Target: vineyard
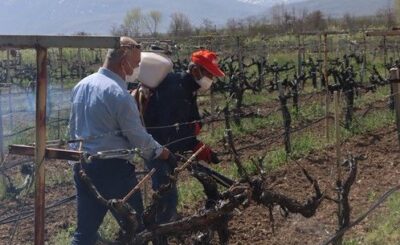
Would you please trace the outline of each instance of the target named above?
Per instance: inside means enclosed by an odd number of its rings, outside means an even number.
[[[104,244],[110,244],[118,238],[129,244],[146,244],[159,234],[168,235],[170,244],[381,244],[395,244],[400,239],[397,231],[399,195],[395,194],[398,189],[399,140],[396,125],[396,110],[400,108],[398,80],[394,75],[400,64],[400,49],[397,37],[381,33],[350,33],[332,32],[249,38],[224,36],[196,37],[160,41],[151,39],[140,40],[145,50],[157,47],[170,54],[176,72],[186,70],[190,53],[199,48],[208,48],[219,53],[219,62],[226,75],[214,83],[211,92],[198,95],[203,127],[200,137],[216,151],[222,162],[217,165],[203,165],[193,160],[192,152],[179,156],[181,162],[170,179],[170,185],[177,184],[179,192],[179,219],[160,226],[154,225],[154,213],[160,198],[171,186],[165,186],[156,193],[150,191],[147,179],[152,172],[144,168],[141,158],[135,158],[143,184],[139,187],[143,193],[146,209],[144,219],[146,229],[138,233],[135,212],[127,208],[123,200],[105,200],[82,172],[81,176],[98,199],[115,212],[125,214],[127,221],[122,225],[117,223],[111,215],[107,215],[99,233]],[[12,144],[34,145],[35,139],[35,97],[37,70],[34,51],[27,49],[0,50],[0,134],[3,161],[0,166],[0,244],[33,244],[34,188],[35,167],[33,158],[9,153],[7,147]],[[67,135],[71,88],[81,79],[97,70],[105,56],[106,49],[91,49],[56,48],[48,50],[47,76],[48,82],[46,113],[47,146],[64,149],[70,141]],[[45,236],[48,244],[69,244],[76,224],[75,195],[72,165],[67,160],[47,159],[45,163],[46,183],[46,197]],[[135,154],[134,148],[108,154],[126,155]],[[118,237],[119,225],[127,232]],[[101,154],[80,159],[87,161]],[[162,126],[176,128],[179,124]]]

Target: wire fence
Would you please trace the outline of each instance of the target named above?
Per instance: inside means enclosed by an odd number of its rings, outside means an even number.
[[[295,68],[291,70],[281,72],[280,77],[286,77],[303,72],[309,72],[305,64],[310,59],[319,60],[319,72],[322,77],[323,44],[319,36],[311,37],[283,36],[285,37],[261,37],[257,39],[248,39],[241,37],[196,37],[188,39],[173,41],[180,47],[172,54],[172,58],[175,62],[190,58],[191,51],[203,47],[217,51],[222,58],[233,56],[238,57],[238,68],[243,69],[257,58],[267,58],[270,63],[275,62],[282,64],[286,62],[293,63]],[[2,139],[3,148],[12,143],[21,143],[26,144],[33,143],[35,128],[35,94],[34,87],[35,69],[32,58],[32,52],[17,50],[15,55],[10,51],[4,51],[0,64],[3,69],[0,73],[0,83],[7,84],[0,89],[0,107]],[[89,139],[69,139],[67,129],[70,106],[70,95],[72,86],[83,77],[95,71],[100,66],[106,50],[88,50],[54,49],[49,52],[49,86],[47,110],[47,123],[48,141],[57,141],[65,143]],[[334,63],[336,58],[340,62],[344,55],[365,56],[362,63],[352,62],[356,68],[358,79],[365,76],[363,81],[367,81],[367,68],[373,65],[380,66],[383,73],[387,73],[386,65],[395,63],[400,57],[397,39],[368,38],[368,42],[361,36],[344,35],[343,37],[333,37],[328,40],[328,46],[330,62]],[[245,155],[245,150],[257,148],[266,143],[280,147],[283,143],[284,129],[283,124],[285,119],[280,117],[282,106],[278,103],[279,91],[271,91],[268,95],[272,109],[262,113],[254,109],[247,113],[232,110],[230,114],[231,118],[237,117],[241,120],[259,118],[276,120],[275,125],[269,129],[276,132],[269,137],[247,145],[242,145],[236,150]],[[310,91],[304,90],[300,91],[300,102],[306,109],[309,100],[321,101],[320,110],[307,118],[293,119],[291,133],[301,133],[324,121],[332,119],[332,110],[328,116],[321,114],[323,106],[322,98],[327,91],[321,87],[317,90]],[[156,128],[177,127],[201,122],[206,125],[216,125],[221,127],[220,122],[224,120],[222,110],[215,109],[218,105],[207,103],[207,105],[215,108],[214,112],[206,115],[203,119],[190,122],[183,122],[170,125],[162,125]],[[0,217],[0,225],[14,224],[16,228],[20,220],[30,218],[33,213],[33,208],[27,208],[27,204],[23,200],[17,210],[22,210],[19,214],[7,215],[3,213]],[[17,167],[29,161],[8,162],[7,158],[0,167],[0,173],[8,173]],[[381,104],[395,94],[385,91],[386,95],[378,100],[362,104],[363,108]],[[51,210],[74,200],[74,195],[49,204],[47,208]],[[355,114],[353,122],[356,123],[372,110],[360,114]],[[268,73],[264,76],[265,81],[275,79],[273,73]],[[219,96],[224,103],[227,96],[223,90]],[[97,135],[90,138],[101,138],[106,135]],[[109,132],[109,134],[119,134],[122,132]],[[262,107],[266,106],[266,102],[261,102]],[[342,105],[342,110],[346,110],[346,105]],[[270,86],[265,82],[265,88]],[[388,109],[384,107],[375,110]],[[345,90],[342,95],[349,93]],[[277,82],[283,83],[280,78]],[[250,97],[251,93],[244,96]],[[17,228],[12,233],[13,237]],[[232,96],[227,98],[234,100]]]

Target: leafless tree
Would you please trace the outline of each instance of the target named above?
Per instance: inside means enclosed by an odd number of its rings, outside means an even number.
[[[398,26],[400,23],[400,0],[395,0],[395,10],[396,22]]]
[[[157,36],[159,24],[160,24],[162,17],[162,13],[159,11],[158,11],[152,10],[154,11],[150,11],[147,15],[143,16],[142,23],[143,23],[143,27],[149,32],[151,36]]]
[[[238,22],[235,18],[229,18],[226,23],[227,32],[229,33],[233,33],[237,31],[239,27]]]
[[[110,31],[111,35],[116,36],[128,36],[129,34],[129,32],[127,28],[122,24],[118,26],[117,25],[113,25]]]
[[[356,22],[355,24],[355,18],[351,15],[348,13],[344,14],[344,15],[342,19],[344,29],[346,29],[350,31],[351,31],[355,30],[356,26],[355,27]]]
[[[383,25],[388,29],[390,29],[396,25],[396,18],[394,9],[392,7],[388,7],[380,10],[378,10],[376,15],[378,19],[378,21],[382,22]]]
[[[326,29],[327,27],[327,22],[321,10],[316,10],[307,15],[305,24],[308,28],[308,30],[313,30],[322,31]]]
[[[283,18],[285,11],[286,13],[286,8],[285,4],[281,3],[283,4],[278,4],[274,5],[271,9],[272,19],[272,24],[275,25],[282,25],[283,23]]]
[[[133,8],[127,12],[124,18],[124,24],[123,24],[128,32],[128,34],[129,36],[136,37],[140,36],[141,33],[141,29],[143,21],[143,16],[140,8]]]
[[[209,19],[208,18],[204,18],[202,22],[201,28],[202,28],[204,32],[209,33],[215,31],[216,28],[214,23]]]
[[[171,15],[171,20],[169,30],[170,33],[175,36],[186,36],[191,34],[193,30],[191,22],[188,16],[184,14],[179,12],[176,12]]]

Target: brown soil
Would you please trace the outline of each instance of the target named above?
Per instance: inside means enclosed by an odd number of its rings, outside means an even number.
[[[315,216],[307,219],[299,215],[290,214],[285,219],[278,208],[274,209],[274,221],[275,232],[272,234],[272,227],[269,217],[267,208],[253,204],[248,208],[235,213],[229,226],[232,234],[230,244],[319,244],[335,232],[337,228],[336,207],[334,203],[325,200],[319,208]],[[359,161],[359,169],[357,179],[351,190],[350,197],[353,219],[366,210],[377,197],[394,185],[398,184],[399,166],[399,149],[397,136],[394,125],[392,126],[349,139],[342,146],[343,156],[352,155],[364,155],[366,160]],[[321,188],[328,196],[335,197],[334,184],[336,174],[335,169],[335,151],[331,146],[324,150],[312,152],[303,158],[296,160],[299,164],[306,168],[312,176],[318,179]],[[273,190],[304,201],[312,195],[313,191],[298,165],[289,161],[286,165],[271,173]],[[46,212],[46,236],[48,240],[60,231],[75,223],[75,203],[71,202]],[[46,191],[46,205],[50,204],[75,193],[72,182],[60,183],[49,182]],[[33,217],[19,221],[12,244],[33,244]],[[73,170],[65,161],[46,161],[46,176],[59,176]],[[236,144],[240,147],[278,133],[265,129],[251,135],[237,139]],[[8,199],[0,202],[0,213],[2,218],[20,211],[18,207],[25,206],[15,200]],[[14,229],[14,224],[0,225],[0,244],[9,244],[10,237]],[[243,160],[263,153],[270,142],[266,141],[266,144],[240,152]],[[349,232],[350,236],[361,235],[369,229],[371,219],[369,218]],[[31,208],[33,202],[32,195],[21,201]],[[312,130],[322,131],[323,127],[313,126]],[[230,161],[227,155],[223,164],[227,165]],[[264,111],[269,112],[273,108],[269,108]],[[382,207],[375,212],[382,212]],[[341,170],[346,173],[346,167]],[[219,150],[223,151],[222,145]],[[371,198],[372,193],[375,197]]]
[[[334,233],[337,228],[337,220],[336,216],[337,206],[332,202],[324,201],[314,217],[307,219],[299,215],[291,215],[284,219],[277,207],[274,211],[275,225],[275,234],[272,233],[272,228],[267,208],[259,206],[253,206],[245,210],[239,215],[235,215],[230,225],[233,234],[231,244],[319,244]],[[389,128],[369,133],[365,135],[356,137],[345,142],[342,147],[343,154],[364,155],[367,159],[359,162],[359,169],[356,181],[351,190],[350,199],[353,219],[365,211],[379,195],[398,183],[399,165],[399,152],[398,141],[394,126]],[[335,198],[334,183],[336,177],[335,166],[335,152],[333,148],[329,148],[323,151],[311,153],[306,157],[297,161],[308,170],[310,174],[318,179],[321,188],[328,195]],[[294,162],[289,163],[271,174],[276,177],[273,183],[274,190],[305,201],[312,191],[309,183],[303,175],[299,167]],[[348,235],[362,235],[371,224],[368,219],[350,231]],[[371,198],[373,192],[376,196]]]

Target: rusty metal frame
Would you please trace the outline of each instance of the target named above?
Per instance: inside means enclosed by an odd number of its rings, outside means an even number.
[[[372,37],[373,36],[384,36],[382,37],[391,36],[400,36],[400,30],[393,30],[391,31],[369,31],[365,32],[366,36]]]
[[[58,159],[75,161],[79,161],[83,156],[83,152],[81,151],[68,150],[55,148],[46,147],[45,152],[45,159]],[[29,156],[35,156],[35,146],[19,145],[10,145],[9,148],[9,153],[12,154],[22,155]]]
[[[120,38],[113,36],[108,37],[104,36],[45,36],[23,35],[0,35],[0,48],[13,48],[28,49],[40,47],[45,48],[112,48],[119,47],[119,42]]]
[[[112,36],[107,37],[103,36],[44,36],[22,35],[0,35],[0,49],[5,48],[36,49],[37,72],[36,107],[36,140],[35,147],[30,149],[30,153],[24,155],[32,155],[34,148],[35,164],[35,198],[34,245],[44,245],[45,239],[45,173],[44,164],[45,158],[52,155],[46,147],[46,113],[47,85],[48,81],[47,76],[47,48],[118,48],[120,44],[120,37]],[[22,150],[20,153],[23,154]]]
[[[308,36],[317,35],[315,36],[322,35],[337,35],[350,34],[350,32],[346,31],[308,31],[304,32],[295,33],[293,34],[301,36],[305,36],[310,35]]]

